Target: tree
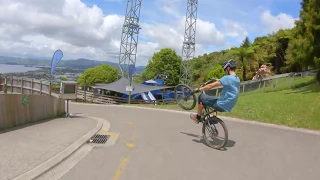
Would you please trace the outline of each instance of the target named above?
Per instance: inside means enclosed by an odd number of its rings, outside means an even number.
[[[239,59],[241,63],[242,75],[242,80],[245,81],[246,81],[247,77],[246,75],[248,66],[248,63],[253,63],[249,61],[253,59],[251,59],[252,57],[255,52],[256,46],[251,45],[251,42],[250,42],[248,37],[246,37],[241,46],[238,48],[232,50],[233,54],[237,56]]]
[[[169,75],[169,77],[166,84],[170,86],[173,86],[179,83],[180,69],[181,59],[176,53],[173,49],[167,48],[163,48],[165,49],[162,49],[158,52],[153,54],[152,58],[148,63],[145,70],[142,74],[142,78],[144,81],[146,80],[155,78],[158,73],[167,72]]]
[[[269,35],[268,42],[268,44],[271,50],[272,56],[270,56],[270,62],[272,63],[275,68],[275,72],[278,74],[283,73],[281,72],[285,71],[291,67],[289,66],[284,66],[287,64],[286,61],[286,51],[288,47],[289,42],[292,37],[292,30],[290,29],[281,29],[276,33],[272,33],[274,34]]]
[[[222,66],[220,65],[216,65],[213,70],[210,71],[207,76],[207,80],[209,79],[213,79],[212,78],[218,79],[222,78],[225,74],[225,72]]]
[[[60,80],[63,81],[68,81],[68,78],[64,77],[60,77]]]
[[[102,64],[104,65],[96,66],[97,67],[87,69],[78,79],[78,83],[82,86],[84,85],[84,78],[86,78],[86,86],[91,86],[95,84],[96,83],[111,83],[117,80],[118,71],[117,68],[111,66],[106,64]]]
[[[300,19],[295,22],[296,26],[294,29],[294,38],[291,39],[289,48],[289,52],[286,57],[290,57],[292,63],[298,63],[306,69],[309,65],[310,66],[320,69],[320,0],[304,0],[299,4],[301,4]],[[320,82],[320,78],[318,81]]]
[[[241,47],[248,48],[252,45],[251,44],[249,37],[248,36],[246,37],[245,38],[241,46]]]
[[[258,66],[260,66],[266,62],[269,58],[270,47],[268,45],[268,37],[266,36],[262,36],[264,37],[259,37],[255,38],[255,39],[252,45],[258,47],[255,50],[255,57],[254,57],[258,64]]]
[[[193,77],[194,83],[201,83],[207,79],[210,73],[212,73],[212,68],[226,60],[232,58],[237,60],[238,69],[237,70],[241,80],[252,79],[262,65],[267,65],[272,74],[276,73],[279,74],[283,73],[307,70],[307,68],[312,67],[320,69],[320,0],[302,0],[301,4],[300,19],[295,22],[296,26],[290,29],[281,29],[276,32],[275,33],[260,37],[256,37],[252,45],[248,37],[245,38],[243,42],[239,47],[235,47],[217,52],[207,53],[201,56],[195,57],[192,61],[194,62]],[[320,83],[320,70],[317,76]]]

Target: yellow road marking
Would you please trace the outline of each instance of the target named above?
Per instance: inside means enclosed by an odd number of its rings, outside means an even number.
[[[114,134],[114,133],[103,130],[105,134],[109,135],[111,138],[116,140],[118,137],[118,135]],[[135,146],[135,144],[134,143],[130,143],[124,140],[120,140],[120,142],[124,143],[126,146],[131,148]]]
[[[112,179],[113,180],[118,180],[122,174],[123,171],[127,165],[129,161],[131,156],[133,153],[132,149],[128,157],[122,159],[119,167],[115,173]],[[128,142],[121,140],[121,142],[125,143],[128,147],[133,148],[135,146],[134,143],[128,143]],[[134,142],[136,138],[136,131],[134,127],[133,131],[132,136],[131,138],[132,142]],[[129,122],[130,125],[134,125],[131,121],[131,123]]]
[[[127,146],[131,148],[135,146],[133,143],[126,143]]]
[[[115,173],[112,179],[113,180],[118,180],[120,177],[122,173],[122,172],[128,163],[129,161],[129,157],[125,157],[127,158],[123,158],[121,162],[119,167]]]
[[[111,132],[109,132],[105,130],[103,130],[104,132],[105,133],[111,137],[113,139],[117,139],[118,137],[119,136]]]
[[[134,143],[130,143],[124,140],[120,140],[120,142],[124,143],[126,146],[131,148],[135,146],[135,144]]]
[[[128,122],[129,125],[134,125],[134,123],[132,122]]]

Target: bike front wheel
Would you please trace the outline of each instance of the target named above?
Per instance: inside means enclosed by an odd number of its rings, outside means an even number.
[[[177,103],[182,109],[187,110],[193,110],[196,105],[196,95],[194,94],[192,89],[188,85],[182,84],[180,84],[176,86],[174,92],[175,90],[175,98]]]
[[[203,137],[206,143],[211,147],[215,149],[219,149],[224,148],[228,141],[228,132],[227,128],[225,124],[222,120],[217,117],[213,116],[215,117],[207,117],[203,123],[202,130]],[[220,125],[222,126],[221,130],[217,130]],[[223,139],[219,139],[222,135]]]

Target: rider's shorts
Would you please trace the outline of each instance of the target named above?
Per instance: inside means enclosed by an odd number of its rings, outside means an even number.
[[[220,112],[224,112],[226,110],[224,110],[218,106],[217,101],[218,98],[214,96],[210,96],[206,94],[200,94],[198,97],[198,103],[199,105],[201,101],[204,105],[205,105],[215,109],[216,110]]]

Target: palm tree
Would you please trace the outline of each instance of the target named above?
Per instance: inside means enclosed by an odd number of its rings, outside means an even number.
[[[237,56],[239,59],[242,65],[242,78],[244,82],[246,79],[246,75],[247,67],[246,67],[248,64],[248,60],[254,56],[256,46],[250,46],[248,47],[240,47],[232,50],[233,54]]]
[[[242,66],[242,71],[243,81],[247,80],[246,79],[246,73],[247,69],[250,69],[252,63],[252,59],[251,58],[255,52],[255,48],[252,44],[249,39],[249,37],[246,37],[243,41],[240,47],[238,48],[231,49],[232,54],[237,56],[241,62]],[[249,66],[248,68],[246,67]]]

